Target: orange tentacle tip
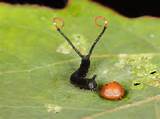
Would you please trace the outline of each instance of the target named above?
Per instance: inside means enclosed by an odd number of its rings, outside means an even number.
[[[103,27],[101,26],[107,27],[108,26],[108,22],[104,16],[96,16],[95,19],[95,23],[97,27]]]
[[[64,20],[62,18],[56,17],[54,18],[53,19],[53,25],[54,25],[56,29],[62,29],[64,25]]]
[[[115,81],[108,83],[102,86],[100,90],[100,96],[106,99],[111,100],[120,100],[124,97],[125,93],[125,90],[123,86],[119,83]]]

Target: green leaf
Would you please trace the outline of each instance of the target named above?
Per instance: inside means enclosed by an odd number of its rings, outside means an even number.
[[[63,10],[54,10],[43,7],[32,6],[24,5],[26,6],[14,5],[15,6],[0,3],[0,119],[129,119],[159,119],[160,117],[160,59],[160,36],[159,32],[160,28],[160,19],[152,17],[142,17],[134,19],[125,18],[110,10],[90,1],[82,0],[74,0]],[[115,80],[121,83],[125,87],[127,94],[121,101],[111,101],[101,98],[98,93],[79,89],[70,84],[69,80],[71,73],[77,69],[80,63],[80,59],[57,32],[53,29],[52,20],[53,17],[60,17],[64,19],[65,25],[63,30],[72,40],[75,44],[83,53],[87,52],[90,46],[100,31],[94,24],[94,17],[99,15],[104,16],[109,20],[109,26],[107,31],[94,51],[91,61],[91,67],[88,78],[95,74],[99,75],[96,79],[99,85]],[[139,86],[134,84],[138,82]]]

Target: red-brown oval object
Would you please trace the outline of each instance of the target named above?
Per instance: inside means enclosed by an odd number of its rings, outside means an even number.
[[[108,83],[102,86],[102,88],[100,90],[100,94],[103,98],[111,100],[118,100],[122,99],[122,98],[125,94],[125,90],[122,85],[115,81]]]

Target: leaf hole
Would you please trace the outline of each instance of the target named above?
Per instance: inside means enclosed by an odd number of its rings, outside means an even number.
[[[149,74],[155,74],[156,72],[157,71],[153,71]]]
[[[134,86],[137,86],[141,84],[140,82],[136,82],[135,84],[134,82]]]

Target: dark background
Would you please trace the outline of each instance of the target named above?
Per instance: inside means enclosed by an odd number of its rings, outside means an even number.
[[[158,17],[160,17],[160,5],[158,1],[159,0],[93,0],[91,1],[96,2],[104,6],[109,7],[113,9],[123,15],[129,17],[133,18],[136,17],[147,15]],[[67,5],[68,1],[69,0],[0,0],[0,1],[7,2],[13,4],[18,4],[16,3],[25,4],[25,3],[32,4],[37,4],[50,7],[51,8],[62,9]]]

